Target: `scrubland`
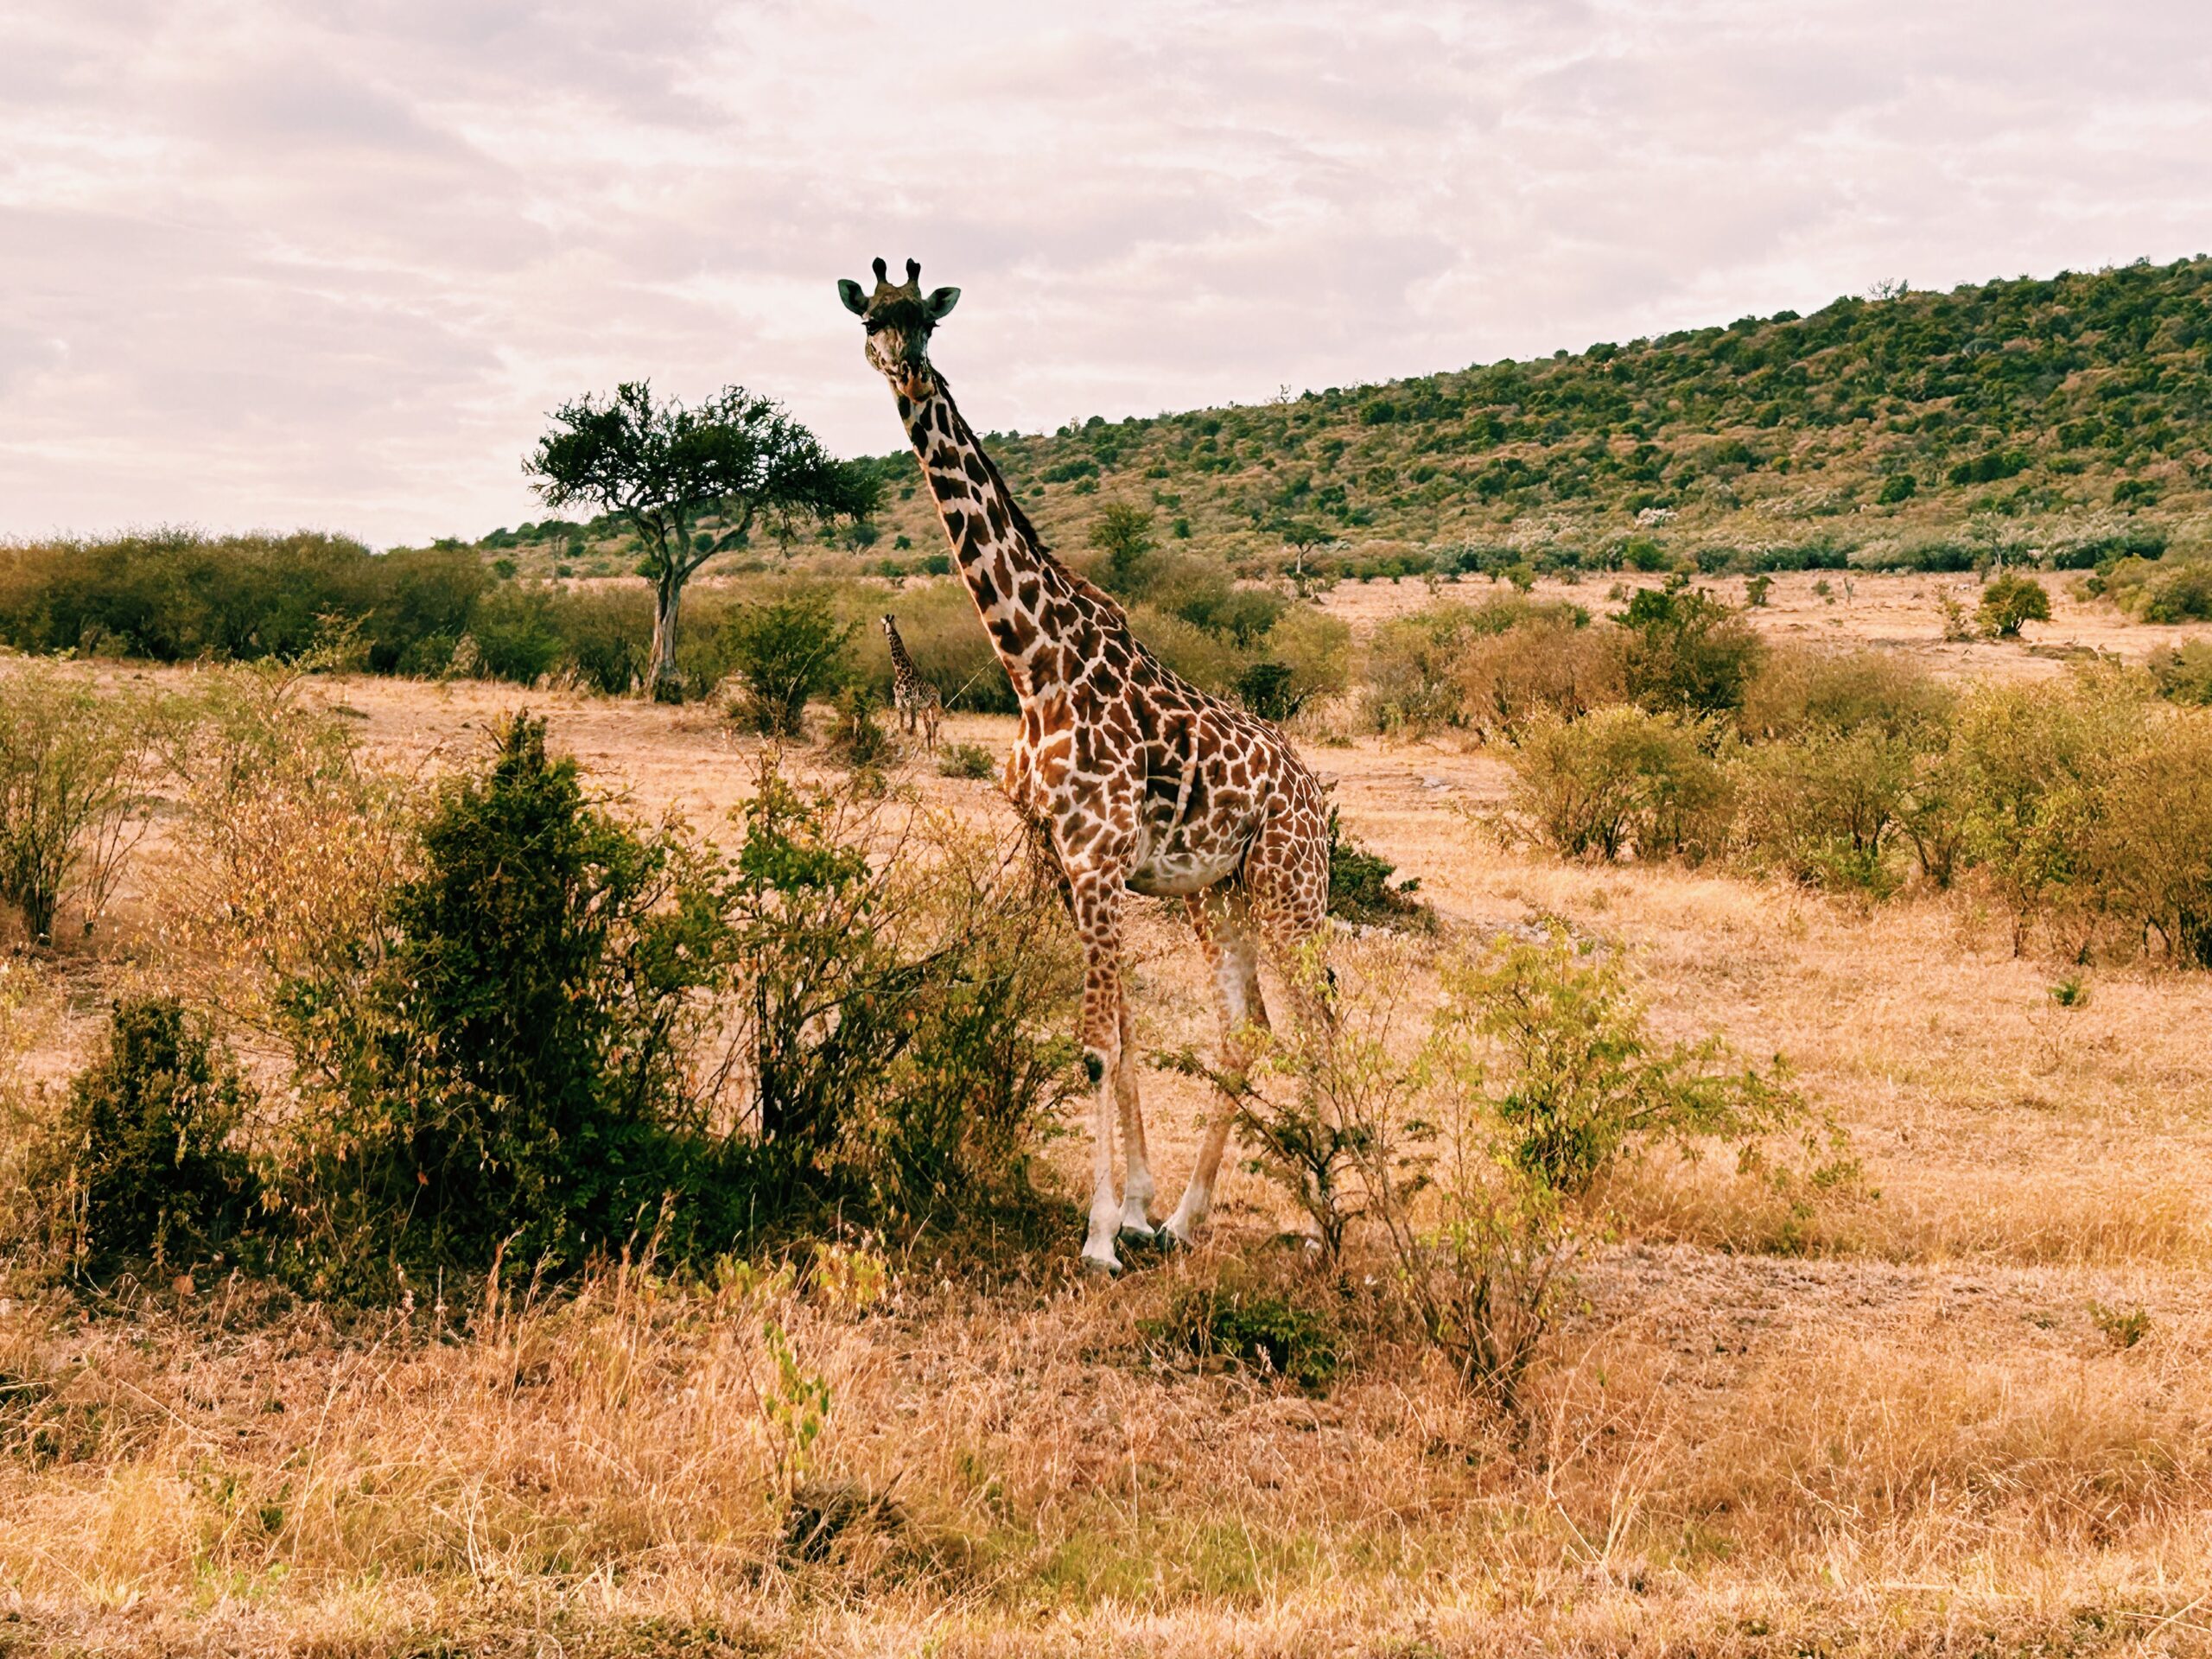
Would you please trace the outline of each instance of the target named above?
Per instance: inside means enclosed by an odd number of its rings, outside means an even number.
[[[0,1320],[0,1649],[134,1653],[1007,1654],[2188,1652],[2212,1644],[2212,976],[2150,955],[2062,959],[1975,880],[1876,896],[1678,860],[1569,861],[1505,832],[1516,752],[1454,731],[1380,736],[1325,713],[1300,718],[1304,748],[1356,836],[1420,882],[1438,932],[1344,938],[1349,970],[1418,1007],[1436,1000],[1440,952],[1555,927],[1618,954],[1660,1033],[1787,1059],[1796,1085],[1847,1134],[1858,1181],[1801,1205],[1732,1158],[1652,1152],[1607,1176],[1605,1234],[1586,1241],[1561,1315],[1509,1414],[1404,1330],[1359,1316],[1357,1285],[1392,1268],[1357,1231],[1338,1287],[1309,1260],[1274,1186],[1238,1172],[1202,1246],[1099,1284],[1075,1272],[1080,1135],[1050,1142],[1042,1222],[996,1236],[953,1224],[837,1239],[779,1275],[774,1255],[678,1272],[651,1236],[556,1284],[512,1269],[341,1304],[219,1267],[64,1287],[19,1262]],[[500,717],[527,704],[594,791],[711,830],[750,794],[760,746],[717,712],[486,683],[331,675],[306,684],[369,754],[412,777],[468,764]],[[7,1167],[99,1038],[110,1001],[174,973],[175,808],[160,808],[95,938],[7,963],[14,1065]],[[1916,591],[1943,577],[1866,577],[1831,607],[1805,575],[1778,582],[1763,630],[1868,639],[1966,683],[2064,669],[2017,645],[1942,644]],[[1284,1299],[1329,1322],[1330,1363],[1313,1375],[1174,1339],[1176,1310],[1227,1285]],[[1211,1039],[1209,994],[1179,912],[1140,903],[1132,925],[1140,1046],[1160,1054]],[[1214,1096],[1171,1067],[1143,1073],[1154,1159],[1171,1202]],[[907,753],[886,787],[997,836],[1012,830],[993,783],[948,778]],[[1413,583],[1340,587],[1328,603],[1358,631],[1430,597]],[[956,713],[946,737],[1003,753],[1009,719]],[[2044,640],[2109,643],[2063,603]],[[192,671],[115,670],[116,684],[182,686]],[[802,776],[836,772],[819,745],[791,752]]]

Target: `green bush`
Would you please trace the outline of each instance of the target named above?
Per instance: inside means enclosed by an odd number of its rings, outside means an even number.
[[[830,738],[830,747],[843,764],[861,772],[879,770],[895,755],[898,747],[877,716],[881,707],[871,690],[863,685],[847,685],[836,698],[836,719]]]
[[[549,756],[543,722],[521,716],[500,728],[489,766],[448,783],[420,829],[420,872],[392,892],[375,936],[359,943],[367,984],[356,996],[320,976],[290,978],[277,997],[307,1101],[293,1179],[311,1280],[347,1271],[370,1281],[387,1269],[480,1268],[503,1251],[524,1262],[573,1261],[652,1226],[664,1195],[695,1184],[689,1145],[678,1134],[690,1104],[684,1045],[696,994],[713,984],[729,944],[711,862],[667,836],[645,837],[585,800],[574,761]]]
[[[2018,639],[2026,621],[2048,621],[2051,614],[2048,593],[2034,578],[2007,572],[1995,576],[1986,585],[1978,608],[1978,620],[1984,634],[1993,639]]]
[[[1632,594],[1627,609],[1616,619],[1628,634],[1623,654],[1623,677],[1630,699],[1656,712],[1695,715],[1730,714],[1740,706],[1745,689],[1763,657],[1764,646],[1755,632],[1737,613],[1704,591],[1691,589],[1678,577],[1665,590],[1644,589]]]
[[[1281,684],[1282,699],[1293,714],[1314,701],[1335,696],[1346,690],[1351,677],[1351,632],[1348,624],[1311,606],[1300,605],[1287,607],[1269,627],[1258,645],[1268,661],[1288,671]]]
[[[1717,1039],[1683,1044],[1656,1034],[1628,980],[1621,954],[1553,932],[1537,943],[1502,938],[1484,950],[1439,960],[1444,1003],[1421,988],[1420,963],[1400,944],[1353,941],[1332,951],[1332,1019],[1302,1022],[1274,1040],[1240,1114],[1262,1154],[1257,1164],[1312,1220],[1325,1261],[1338,1262],[1357,1228],[1381,1240],[1387,1267],[1362,1279],[1388,1320],[1410,1323],[1443,1353],[1466,1383],[1510,1410],[1567,1291],[1580,1247],[1618,1231],[1607,1174],[1659,1146],[1692,1154],[1710,1141],[1734,1147],[1739,1165],[1803,1193],[1842,1187],[1853,1172],[1777,1064],[1770,1072],[1740,1065]],[[1187,1345],[1203,1345],[1221,1319],[1235,1333],[1236,1312],[1196,1294],[1177,1303],[1175,1329]],[[1771,1162],[1777,1135],[1796,1135],[1819,1166],[1799,1173]]]
[[[2196,706],[2212,706],[2212,642],[2194,640],[2152,652],[2145,664],[2161,696],[2176,703]]]
[[[449,780],[416,812],[397,811],[347,766],[343,729],[307,732],[281,702],[236,711],[194,747],[185,890],[194,916],[213,915],[209,949],[247,976],[227,1004],[285,1044],[301,1104],[271,1151],[272,1254],[285,1274],[315,1294],[378,1293],[442,1268],[480,1272],[495,1259],[554,1271],[652,1232],[669,1259],[697,1262],[806,1220],[817,1203],[875,1224],[1031,1198],[1031,1160],[1080,1074],[1064,1028],[1080,971],[1056,896],[984,843],[919,810],[897,832],[880,796],[798,791],[767,771],[745,810],[742,842],[726,858],[671,826],[647,832],[586,800],[573,763],[548,756],[542,721],[511,723],[484,766]]]
[[[1103,506],[1087,537],[1088,543],[1101,555],[1094,574],[1103,588],[1125,599],[1133,599],[1145,590],[1155,542],[1153,512],[1131,503],[1113,501]],[[1088,470],[1095,477],[1096,470],[1093,466]]]
[[[560,664],[567,655],[566,643],[554,623],[550,596],[546,589],[504,582],[480,599],[471,613],[468,632],[477,648],[477,672],[487,677],[527,686],[536,684]]]
[[[1262,719],[1280,722],[1292,718],[1302,702],[1293,691],[1294,671],[1287,664],[1264,660],[1249,664],[1239,675],[1235,686],[1236,696],[1247,709]]]
[[[1055,896],[1027,876],[1007,877],[981,844],[950,840],[882,868],[867,855],[872,822],[826,794],[801,792],[770,772],[746,809],[746,838],[735,864],[728,910],[746,1017],[742,1036],[755,1086],[749,1133],[730,1150],[753,1187],[781,1203],[812,1190],[859,1190],[899,1212],[928,1214],[955,1194],[971,1201],[1019,1197],[1027,1189],[1027,1158],[1073,1086],[1075,1048],[1047,1022],[1071,1001],[1078,978]]]
[[[1311,1289],[1281,1276],[1274,1281],[1241,1264],[1229,1264],[1212,1283],[1188,1280],[1175,1286],[1160,1317],[1141,1322],[1142,1334],[1154,1344],[1207,1362],[1228,1361],[1268,1376],[1281,1377],[1308,1391],[1325,1389],[1341,1366],[1344,1338],[1331,1311],[1310,1305]]]
[[[1631,851],[1644,860],[1670,855],[1700,858],[1718,850],[1726,840],[1728,820],[1728,784],[1722,768],[1706,752],[1708,732],[1696,722],[1619,704],[1571,721],[1548,716],[1533,723],[1512,758],[1511,804],[1542,843],[1570,857],[1615,860]]]
[[[26,1185],[53,1219],[77,1271],[99,1278],[120,1268],[149,1264],[156,1271],[191,1267],[238,1244],[255,1211],[258,1187],[245,1153],[235,1142],[250,1096],[230,1059],[174,999],[148,998],[117,1004],[104,1053],[74,1077],[62,1117],[34,1147],[26,1166]]]
[[[641,681],[649,661],[653,606],[649,592],[626,584],[616,589],[554,590],[548,601],[548,622],[562,643],[562,664],[582,687],[610,696],[627,694]],[[709,607],[703,594],[693,596],[691,621],[696,627],[705,622]]]
[[[2116,570],[2113,591],[2137,620],[2152,624],[2175,624],[2188,621],[2212,620],[2212,560],[2191,559],[2152,567],[2132,586],[2119,586]],[[2131,560],[2128,564],[2139,567],[2142,562]]]
[[[804,588],[779,597],[739,605],[722,625],[721,639],[727,658],[743,683],[742,697],[735,710],[755,729],[771,735],[800,736],[807,702],[836,690],[847,676],[849,647],[860,629],[856,622],[839,620],[827,593]]]
[[[14,664],[0,678],[0,901],[18,912],[29,940],[37,944],[51,944],[62,905],[73,902],[89,934],[118,881],[124,860],[142,834],[162,713],[149,699],[125,693],[103,692],[87,672],[35,662]]]
[[[942,776],[973,780],[991,779],[998,770],[989,751],[981,745],[968,743],[955,743],[947,746],[939,759],[938,770]]]
[[[1329,883],[1327,912],[1355,923],[1400,929],[1409,927],[1433,931],[1437,923],[1433,907],[1417,898],[1419,880],[1409,877],[1392,886],[1397,866],[1364,848],[1344,831],[1338,812],[1333,806],[1329,814]]]

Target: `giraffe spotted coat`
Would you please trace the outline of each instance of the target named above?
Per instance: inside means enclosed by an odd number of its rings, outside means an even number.
[[[920,725],[928,749],[936,751],[943,703],[937,688],[918,672],[898,630],[895,616],[886,613],[880,620],[887,638],[893,670],[893,707],[905,732],[911,736]]]
[[[1087,960],[1079,1036],[1094,1085],[1094,1182],[1084,1261],[1105,1271],[1118,1268],[1117,1244],[1152,1240],[1152,1186],[1137,1090],[1133,1020],[1122,991],[1122,923],[1125,892],[1184,899],[1214,981],[1223,1027],[1224,1075],[1242,1075],[1267,1015],[1256,976],[1260,944],[1287,951],[1323,925],[1328,880],[1326,806],[1320,785],[1275,727],[1179,679],[1137,641],[1119,604],[1049,555],[926,355],[930,335],[959,296],[955,288],[921,293],[915,261],[895,285],[879,258],[874,292],[841,282],[843,302],[864,321],[868,360],[885,376],[938,511],[960,574],[1020,705],[1020,726],[1003,778],[1010,798],[1051,848]],[[1216,1111],[1183,1198],[1164,1226],[1170,1239],[1185,1243],[1208,1212],[1230,1122],[1226,1109]],[[1111,1144],[1118,1115],[1128,1166],[1122,1196],[1116,1200]]]

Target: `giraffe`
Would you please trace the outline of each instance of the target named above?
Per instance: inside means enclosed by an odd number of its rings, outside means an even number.
[[[915,732],[918,720],[922,728],[927,748],[933,753],[938,746],[942,700],[937,688],[920,675],[899,632],[894,614],[885,613],[880,620],[887,640],[893,672],[893,707],[901,721],[903,730],[910,736]]]
[[[1328,880],[1326,812],[1322,786],[1277,728],[1181,681],[1134,638],[1120,605],[1048,553],[927,356],[930,337],[959,298],[957,287],[921,292],[918,261],[907,260],[906,282],[893,285],[878,257],[874,293],[841,280],[841,299],[865,323],[867,359],[886,378],[940,514],[957,567],[1020,707],[1020,728],[1007,759],[1002,785],[1055,862],[1086,963],[1078,1033],[1092,1095],[1093,1179],[1083,1261],[1093,1271],[1118,1272],[1117,1245],[1187,1245],[1207,1216],[1232,1115],[1225,1105],[1213,1115],[1181,1200],[1157,1231],[1149,1215],[1154,1192],[1138,1095],[1132,1013],[1124,994],[1121,932],[1126,893],[1183,899],[1213,982],[1221,1021],[1223,1077],[1242,1077],[1268,1019],[1256,973],[1261,946],[1287,952],[1324,925]],[[1122,1198],[1115,1195],[1113,1135],[1118,1116],[1127,1170]]]

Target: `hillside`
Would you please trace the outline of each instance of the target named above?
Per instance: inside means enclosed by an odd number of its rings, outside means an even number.
[[[1270,560],[1294,529],[1337,545],[1339,562],[1484,550],[1550,568],[1612,564],[1636,537],[1722,563],[1964,563],[1977,548],[2057,554],[2065,564],[2201,536],[2212,487],[2212,257],[1837,302],[1807,317],[1787,312],[1735,323],[1278,401],[989,438],[995,454],[1049,539],[1075,546],[1103,503],[1122,499],[1154,508],[1161,536],[1240,560]],[[878,458],[888,486],[880,522],[840,542],[870,556],[911,560],[937,551],[938,530],[908,454]],[[568,525],[499,532],[480,544],[530,567],[557,560],[589,569],[613,550]]]

